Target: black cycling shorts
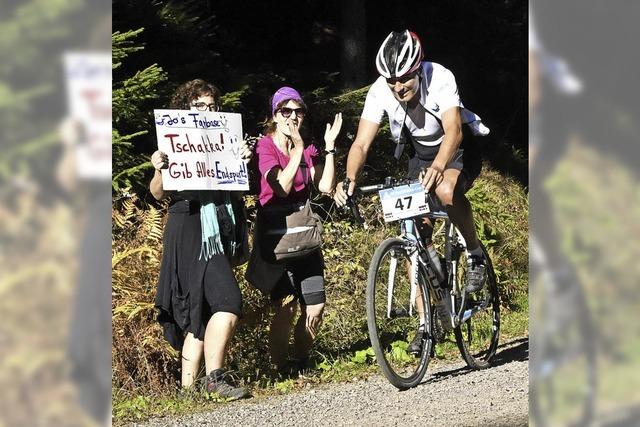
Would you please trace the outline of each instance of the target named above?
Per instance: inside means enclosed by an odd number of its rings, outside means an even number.
[[[474,180],[479,176],[482,165],[482,161],[479,148],[473,136],[467,126],[463,126],[463,140],[460,147],[454,155],[452,159],[447,166],[447,169],[453,169],[460,170],[465,180],[465,192],[471,187]],[[414,180],[419,178],[420,172],[432,165],[442,144],[431,146],[418,145],[417,141],[411,140],[414,147],[414,156],[409,159],[407,178]]]

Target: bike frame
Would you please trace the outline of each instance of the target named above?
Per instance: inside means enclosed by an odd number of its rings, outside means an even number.
[[[433,271],[434,267],[424,244],[417,231],[416,220],[421,220],[421,216],[405,219],[400,222],[401,232],[399,237],[407,242],[408,246],[407,250],[410,255],[411,265],[411,271],[410,315],[415,304],[419,271],[421,267],[427,282],[431,304],[431,298],[435,299],[434,294],[441,285],[433,282],[438,280],[434,274],[429,274],[429,270]],[[448,274],[446,290],[449,290],[450,303],[446,307],[452,327],[456,327],[470,319],[475,313],[486,308],[489,299],[482,304],[473,308],[462,311],[465,306],[466,295],[455,274]],[[452,272],[456,271],[458,257],[456,251],[466,250],[466,243],[460,232],[453,224],[446,213],[442,211],[435,211],[427,216],[432,220],[441,219],[445,220],[445,259],[447,271]],[[391,317],[392,308],[391,303],[393,292],[393,279],[395,275],[397,260],[393,259],[390,267],[387,290],[387,316]],[[456,298],[462,298],[459,312],[454,312]]]
[[[438,279],[430,276],[429,271],[433,272],[434,268],[417,230],[415,221],[424,218],[420,216],[400,220],[401,233],[399,237],[409,244],[408,252],[411,260],[411,271],[410,314],[412,314],[415,301],[419,268],[422,268],[426,278],[429,291],[429,304],[438,284],[432,282]],[[458,254],[454,251],[465,250],[466,242],[459,230],[454,225],[446,212],[439,203],[429,203],[430,208],[434,210],[425,215],[432,220],[441,219],[445,220],[445,259],[448,272],[456,272]],[[475,313],[486,308],[489,304],[490,296],[489,294],[483,303],[472,308],[462,311],[466,304],[467,295],[458,282],[455,274],[448,274],[447,287],[450,291],[450,303],[447,308],[451,324],[454,328],[469,320]],[[390,317],[393,310],[391,302],[393,291],[393,279],[398,261],[394,258],[391,262],[388,280],[387,311],[387,316]],[[394,178],[386,178],[384,184],[378,184],[359,188],[360,194],[367,193],[393,187],[395,183]],[[364,224],[356,203],[350,198],[350,206],[357,222]],[[455,305],[456,298],[461,298],[459,312],[453,313]],[[345,193],[348,188],[348,180],[343,183]]]

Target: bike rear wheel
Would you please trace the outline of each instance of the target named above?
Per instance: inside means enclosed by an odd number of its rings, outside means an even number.
[[[461,322],[454,330],[457,345],[461,354],[468,366],[474,369],[484,369],[489,367],[498,347],[500,326],[500,303],[497,285],[497,281],[490,257],[485,247],[481,244],[487,263],[487,275],[485,285],[483,289],[472,294],[466,294],[463,301],[462,297],[456,299],[456,312],[460,312],[460,307],[464,302],[464,308]],[[467,256],[466,250],[461,250],[456,263],[456,278],[462,288],[466,282]]]
[[[375,252],[369,269],[366,300],[368,328],[371,342],[378,363],[389,382],[399,389],[406,389],[417,386],[425,375],[433,346],[433,342],[431,308],[429,304],[429,296],[425,278],[421,268],[418,268],[415,297],[412,298],[410,277],[411,269],[410,251],[415,250],[404,239],[392,238],[384,241]],[[408,354],[408,346],[418,332],[421,317],[424,321],[424,331],[421,335],[422,347],[418,354]],[[416,298],[420,303],[415,303]]]

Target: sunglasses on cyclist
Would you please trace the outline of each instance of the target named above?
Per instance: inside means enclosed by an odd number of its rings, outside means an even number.
[[[294,108],[282,107],[281,109],[280,107],[280,112],[284,118],[289,118],[292,114],[294,112],[296,113],[296,117],[301,118],[305,116],[305,110],[302,108]]]
[[[210,111],[214,112],[218,111],[218,106],[214,103],[208,104],[204,102],[195,102],[197,103],[193,103],[190,105],[194,107],[199,111]]]
[[[397,77],[387,78],[386,80],[387,84],[391,85],[392,86],[396,84],[398,82],[404,85],[410,81],[415,78],[418,73],[417,71],[410,74],[401,77]]]

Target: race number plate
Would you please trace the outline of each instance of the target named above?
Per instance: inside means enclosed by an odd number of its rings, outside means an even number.
[[[427,201],[427,194],[419,183],[415,183],[410,185],[403,185],[389,189],[381,190],[379,193],[384,215],[385,222],[390,222],[406,218],[423,215],[429,212],[429,207]]]

